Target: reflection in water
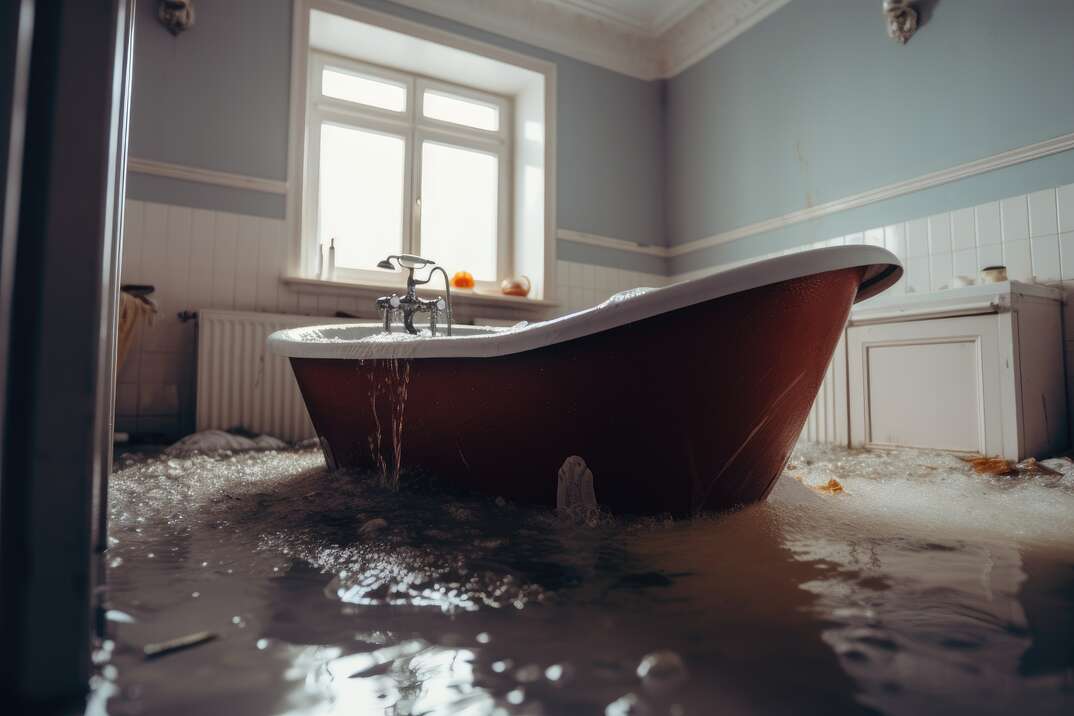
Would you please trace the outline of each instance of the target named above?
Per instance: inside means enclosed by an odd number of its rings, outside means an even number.
[[[955,458],[933,453],[880,454],[801,448],[768,502],[734,513],[682,521],[604,517],[595,526],[564,521],[552,512],[454,492],[426,476],[405,475],[401,492],[384,491],[362,476],[327,473],[313,450],[168,459],[126,455],[112,480],[109,620],[115,644],[101,656],[94,707],[100,713],[356,714],[521,713],[947,713],[1070,712],[1074,705],[1074,478],[996,478],[973,475]],[[141,646],[206,629],[218,633],[216,641],[152,661],[143,659]],[[827,496],[807,489],[838,478],[846,492]]]

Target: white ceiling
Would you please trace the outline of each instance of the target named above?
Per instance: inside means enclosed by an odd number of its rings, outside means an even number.
[[[706,0],[542,0],[548,3],[560,5],[592,16],[619,24],[626,28],[652,36],[658,36],[706,2]]]
[[[664,78],[674,76],[747,30],[792,0],[393,0],[402,4],[642,79]]]

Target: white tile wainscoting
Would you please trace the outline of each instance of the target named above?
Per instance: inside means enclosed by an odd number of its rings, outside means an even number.
[[[668,284],[668,278],[663,275],[625,270],[561,260],[557,262],[557,294],[560,305],[557,315],[569,313],[593,306],[607,299],[612,295],[621,291],[641,287],[660,287]]]
[[[1074,409],[1074,242],[1074,184],[1071,184],[854,233],[780,252],[788,253],[826,246],[862,243],[887,247],[902,260],[905,270],[903,278],[887,292],[868,303],[885,303],[898,300],[898,296],[933,293],[947,289],[957,276],[977,277],[980,269],[990,265],[1005,265],[1011,280],[1040,283],[1060,289],[1064,293],[1063,328],[1068,414]],[[805,439],[838,442],[845,441],[845,432],[822,425],[817,413],[831,414],[837,406],[821,405],[832,396],[823,389],[804,435]]]
[[[153,325],[139,327],[129,354],[119,372],[116,399],[116,430],[173,439],[194,429],[196,322],[181,322],[176,315],[183,310],[216,309],[331,316],[337,311],[373,317],[375,312],[354,296],[298,291],[279,280],[285,271],[288,246],[284,221],[128,199],[121,272],[123,284],[153,284],[160,311]],[[594,305],[617,291],[644,285],[660,286],[667,280],[662,276],[559,261],[557,283],[561,314]]]

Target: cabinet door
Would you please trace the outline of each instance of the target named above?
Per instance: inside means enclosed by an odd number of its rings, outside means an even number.
[[[901,446],[996,454],[1003,454],[1000,378],[1001,363],[998,351],[998,314],[980,315],[849,327],[847,334],[851,445],[858,446],[892,447]]]

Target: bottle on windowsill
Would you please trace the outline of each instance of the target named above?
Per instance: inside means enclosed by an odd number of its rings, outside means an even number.
[[[335,281],[335,258],[334,237],[330,241],[330,245],[328,251],[327,276],[327,280],[331,281]]]

